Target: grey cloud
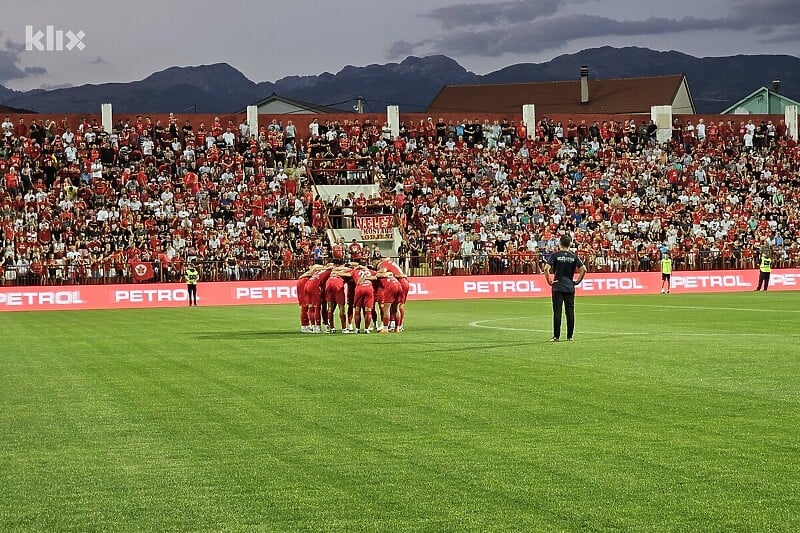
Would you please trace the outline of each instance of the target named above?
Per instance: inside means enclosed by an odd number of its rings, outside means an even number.
[[[98,55],[87,63],[97,65],[99,64],[106,65],[110,64],[104,58]]]
[[[388,59],[404,58],[415,53],[415,50],[421,47],[426,43],[422,42],[412,43],[410,42],[401,40],[396,42],[391,45],[387,55]]]
[[[3,44],[5,49],[0,49],[0,83],[4,83],[11,80],[20,79],[32,76],[42,75],[47,73],[46,68],[35,66],[22,68],[19,66],[20,60],[20,54],[24,51],[25,47],[23,43],[18,43],[6,38]]]
[[[433,10],[424,16],[440,21],[444,33],[433,39],[415,44],[399,42],[391,46],[395,57],[429,45],[434,49],[429,51],[453,55],[499,56],[505,53],[534,53],[559,48],[572,41],[584,38],[618,37],[677,34],[689,31],[715,30],[760,31],[763,43],[800,42],[800,0],[731,0],[730,9],[716,18],[702,18],[689,16],[680,18],[653,17],[641,20],[618,20],[603,16],[578,14],[558,16],[559,7],[570,2],[581,2],[586,0],[528,0],[523,1],[506,1],[498,3],[456,4]]]
[[[70,88],[74,86],[72,83],[61,83],[57,84],[41,84],[38,89],[49,90],[53,90],[57,89]]]
[[[453,55],[463,54],[497,56],[506,53],[532,53],[557,48],[572,40],[612,35],[619,36],[652,35],[705,29],[709,27],[709,20],[689,17],[678,20],[663,18],[651,18],[640,21],[620,21],[604,17],[588,15],[572,15],[550,19],[543,19],[524,24],[517,24],[501,29],[495,28],[473,32],[458,32],[442,37],[434,42],[440,52]]]
[[[769,30],[783,26],[800,24],[800,3],[796,0],[734,0],[730,11],[725,20],[731,29],[764,29]]]
[[[526,0],[524,1],[508,1],[495,3],[455,4],[433,10],[424,16],[439,21],[443,29],[447,30],[464,26],[475,26],[485,24],[493,25],[499,23],[511,23],[523,21],[530,21],[555,14],[562,5],[570,0]]]
[[[796,31],[779,34],[771,37],[761,39],[757,42],[764,44],[775,44],[792,43],[796,43],[800,42],[800,32]]]

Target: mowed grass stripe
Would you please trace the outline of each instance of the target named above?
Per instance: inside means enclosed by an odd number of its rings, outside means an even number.
[[[549,301],[535,300],[410,303],[407,332],[396,336],[312,336],[296,334],[296,306],[182,309],[5,315],[13,338],[26,338],[0,359],[10,378],[1,395],[0,430],[15,437],[6,442],[0,472],[0,526],[4,529],[202,529],[347,530],[694,529],[721,530],[796,527],[797,449],[797,348],[779,339],[794,329],[778,312],[792,294],[703,296],[669,295],[680,306],[736,308],[778,304],[769,324],[776,336],[684,339],[669,332],[703,327],[696,315],[734,331],[758,331],[765,321],[742,320],[743,312],[648,308],[665,304],[663,298],[579,298],[577,342],[549,345],[541,332],[471,329],[469,322],[530,315],[537,328],[549,328]],[[580,336],[591,327],[601,331],[641,328],[648,335],[620,338]]]

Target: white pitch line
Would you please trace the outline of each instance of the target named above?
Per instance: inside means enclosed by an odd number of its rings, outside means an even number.
[[[511,327],[485,325],[486,323],[528,319],[532,317],[511,317],[474,321],[469,323],[469,327],[507,331],[527,332],[536,333],[551,333],[552,329],[515,328]],[[716,336],[735,337],[775,337],[772,333],[718,332],[683,332],[664,334],[660,333],[654,336],[661,338],[665,336],[692,337],[712,337]],[[654,334],[647,332],[635,332],[583,331],[578,329],[578,335],[620,336],[651,336]],[[783,335],[783,337],[796,338],[798,335]]]
[[[540,329],[518,328],[484,325],[485,323],[494,322],[500,322],[504,321],[529,319],[532,317],[507,317],[505,318],[481,320],[469,323],[469,326],[478,328],[499,330],[512,331],[519,331],[541,333],[548,333],[552,332],[552,329]],[[581,334],[621,336],[639,336],[646,335],[649,333],[633,332],[621,332],[617,333],[609,332],[603,332],[581,331]]]
[[[729,307],[680,306],[664,305],[638,304],[596,303],[581,300],[576,306],[593,306],[616,307],[650,308],[659,309],[690,310],[699,310],[704,311],[708,310],[719,311],[737,311],[752,312],[775,313],[800,313],[800,310],[784,309],[751,308]]]

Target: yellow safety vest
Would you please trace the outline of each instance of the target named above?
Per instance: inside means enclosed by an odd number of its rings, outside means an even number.
[[[768,273],[766,272],[771,272],[771,261],[772,261],[771,257],[766,256],[762,256],[760,266],[760,271],[763,272]]]
[[[661,262],[661,268],[662,274],[671,274],[672,270],[672,260],[668,258],[666,259],[662,259]]]
[[[199,279],[199,274],[197,270],[193,269],[187,269],[186,274],[186,280],[187,284],[192,285],[198,284],[197,283]]]

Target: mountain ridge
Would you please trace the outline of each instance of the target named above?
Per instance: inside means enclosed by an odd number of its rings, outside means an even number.
[[[224,62],[184,67],[174,66],[155,72],[140,80],[84,85],[48,90],[13,91],[0,85],[0,104],[50,113],[96,112],[102,102],[111,102],[118,112],[154,113],[171,112],[225,113],[235,111],[275,93],[286,98],[337,107],[348,112],[356,95],[364,98],[370,111],[395,103],[405,111],[424,111],[444,85],[475,85],[495,83],[522,83],[542,81],[559,81],[577,78],[580,66],[589,65],[591,78],[618,78],[683,74],[687,77],[697,111],[701,113],[719,112],[762,86],[770,87],[773,79],[781,79],[783,95],[800,100],[800,58],[788,55],[746,54],[698,58],[678,51],[656,51],[642,47],[616,47],[605,46],[557,56],[546,62],[513,64],[483,75],[473,73],[448,56],[436,55],[422,57],[410,56],[398,62],[360,66],[346,65],[334,74],[327,71],[317,75],[291,75],[272,81],[254,82],[233,66]]]

